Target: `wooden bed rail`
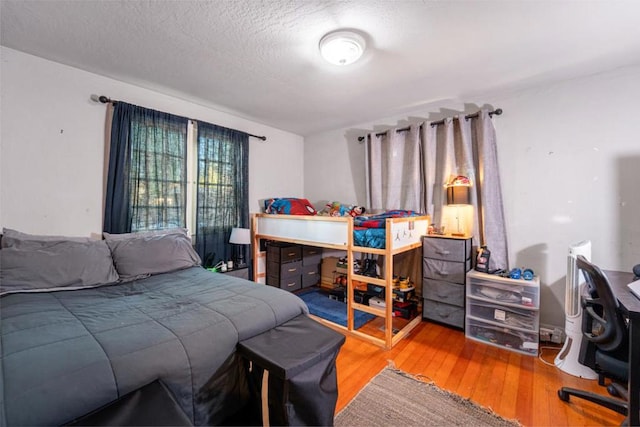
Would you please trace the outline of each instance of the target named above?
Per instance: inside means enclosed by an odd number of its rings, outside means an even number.
[[[363,339],[388,349],[392,347],[421,322],[420,314],[394,334],[393,321],[393,303],[388,304],[382,309],[356,303],[354,299],[354,287],[351,280],[368,281],[374,284],[385,287],[385,301],[393,301],[393,256],[422,246],[422,236],[426,235],[430,218],[426,216],[391,218],[385,219],[385,249],[354,246],[354,222],[352,217],[307,216],[303,215],[277,215],[260,213],[251,215],[251,236],[253,252],[253,262],[254,280],[258,282],[266,278],[266,257],[261,253],[260,240],[272,240],[345,251],[347,255],[347,328],[319,318],[317,320],[335,329]],[[384,278],[372,278],[354,274],[353,267],[356,253],[380,255],[384,257]],[[354,310],[368,312],[384,319],[384,339],[354,329]]]

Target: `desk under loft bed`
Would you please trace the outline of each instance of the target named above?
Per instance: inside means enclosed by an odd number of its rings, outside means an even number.
[[[354,245],[354,219],[350,217],[340,217],[293,215],[252,214],[252,231],[254,280],[265,284],[265,272],[264,267],[265,253],[261,251],[261,240],[278,241],[345,251],[347,255],[347,326],[343,327],[324,319],[313,316],[316,320],[333,328],[347,333],[388,349],[391,348],[421,322],[420,312],[394,334],[393,325],[393,279],[393,256],[422,246],[421,237],[426,235],[429,222],[429,216],[415,216],[396,218],[387,218],[385,221],[383,249]],[[386,306],[382,309],[354,302],[354,280],[373,284],[384,287]],[[354,261],[357,254],[384,256],[384,278],[376,278],[354,274]],[[354,328],[354,313],[355,309],[384,319],[384,339]]]

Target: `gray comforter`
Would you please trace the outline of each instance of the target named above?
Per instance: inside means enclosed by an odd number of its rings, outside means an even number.
[[[73,420],[157,379],[162,380],[173,393],[180,405],[195,424],[207,423],[207,403],[195,397],[223,363],[234,353],[237,342],[262,333],[307,311],[306,305],[295,294],[195,267],[128,283],[81,290],[7,295],[0,299],[1,325],[0,348],[0,420],[2,425],[59,425]]]

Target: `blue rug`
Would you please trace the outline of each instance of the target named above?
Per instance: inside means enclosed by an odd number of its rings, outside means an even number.
[[[345,327],[347,326],[347,307],[345,303],[335,300],[329,298],[327,294],[315,289],[309,291],[297,294],[307,305],[311,314]],[[355,329],[359,329],[363,325],[376,317],[375,315],[356,310],[354,312],[354,323]]]

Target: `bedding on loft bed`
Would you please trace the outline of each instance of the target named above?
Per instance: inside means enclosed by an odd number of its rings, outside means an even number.
[[[400,218],[416,216],[421,216],[417,213],[409,210],[391,210],[380,214],[369,216],[359,216],[354,218],[354,234],[353,238],[355,246],[369,247],[370,248],[385,249],[386,241],[386,219],[391,218]]]
[[[264,205],[265,209],[265,213],[271,214],[292,215],[320,215],[354,217],[353,244],[357,246],[380,249],[385,249],[386,235],[386,219],[391,218],[400,218],[416,216],[422,215],[412,210],[389,210],[379,214],[373,215],[356,215],[354,212],[364,211],[364,208],[355,206],[346,205],[336,202],[327,204],[327,208],[321,211],[317,211],[307,199],[295,198],[274,198],[265,200]]]
[[[289,292],[202,269],[185,233],[146,235],[142,238],[125,235],[106,236],[104,241],[31,239],[5,229],[0,252],[0,311],[1,315],[0,358],[0,425],[58,425],[70,422],[156,380],[165,384],[190,420],[197,425],[217,423],[234,410],[233,362],[237,343],[280,325],[308,311],[302,300]]]

